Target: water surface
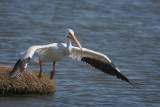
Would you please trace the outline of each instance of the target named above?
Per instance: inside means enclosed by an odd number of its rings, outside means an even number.
[[[6,0],[2,0],[0,3],[0,57],[1,55],[0,65],[6,65],[13,66],[20,56],[19,53],[25,50],[30,46],[47,44],[55,42],[64,42],[64,36],[68,27],[72,28],[83,47],[87,48],[106,54],[127,77],[139,84],[140,89],[135,89],[127,83],[120,80],[115,77],[107,75],[82,62],[73,60],[68,57],[61,61],[56,63],[56,73],[54,78],[57,88],[54,95],[46,96],[4,96],[0,97],[0,106],[69,106],[73,105],[80,106],[153,106],[159,106],[160,88],[160,29],[160,1],[156,0],[133,0],[135,1],[125,0],[120,1],[118,0],[83,0],[79,1],[71,0],[40,0],[36,1],[16,0],[12,1]],[[52,63],[45,63],[43,66],[43,72],[49,76],[52,69]],[[31,60],[27,69],[39,70],[39,64]]]

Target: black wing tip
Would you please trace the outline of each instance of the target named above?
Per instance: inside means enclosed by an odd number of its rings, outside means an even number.
[[[121,78],[120,79],[126,82],[127,82],[135,88],[139,88],[141,87],[138,87],[138,83],[137,83],[133,81],[132,81],[126,77],[123,73],[120,72],[121,76]],[[118,76],[117,75],[117,77],[118,77]]]
[[[117,67],[113,64],[115,63],[110,62],[106,62],[106,63],[94,58],[87,57],[83,57],[82,56],[81,61],[85,62],[89,64],[97,69],[98,69],[105,73],[106,74],[113,75],[111,76],[116,76],[117,78],[129,83],[130,84],[134,87],[137,88],[141,88],[139,87],[138,87],[136,82],[130,81],[124,74],[117,70]]]
[[[10,73],[7,79],[8,80],[14,79],[15,78],[22,72],[24,71],[20,71],[20,69],[16,67],[14,67],[12,71]]]
[[[8,80],[15,78],[17,76],[25,70],[26,64],[28,64],[28,63],[30,59],[30,57],[27,58],[22,60],[19,59],[14,66],[7,79]]]
[[[142,88],[138,86],[139,84],[133,81],[128,81],[129,84],[133,86],[133,88],[140,89]]]
[[[5,80],[7,81],[11,79],[12,79],[9,75],[8,78]]]
[[[14,79],[14,77],[12,78],[13,77],[9,77],[5,80],[8,81],[12,79]]]
[[[20,75],[21,72],[17,72],[17,74],[12,75],[11,73],[6,80],[10,80],[15,78],[19,75]]]

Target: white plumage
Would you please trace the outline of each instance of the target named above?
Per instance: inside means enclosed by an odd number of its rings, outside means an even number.
[[[67,41],[65,42],[67,43],[53,43],[48,45],[32,46],[28,48],[28,50],[23,53],[22,57],[18,60],[10,74],[8,78],[9,79],[13,78],[20,74],[20,73],[24,71],[25,67],[26,68],[29,61],[35,53],[39,53],[38,54],[39,57],[35,60],[38,61],[39,61],[40,67],[40,72],[39,77],[41,77],[42,69],[41,63],[52,62],[53,62],[53,72],[51,72],[51,77],[50,77],[52,80],[55,70],[55,63],[60,60],[61,60],[67,56],[68,55],[70,55],[71,58],[81,61],[85,62],[98,69],[104,72],[105,73],[115,76],[118,78],[130,83],[132,85],[134,85],[128,78],[123,75],[120,71],[111,61],[106,55],[84,48],[82,48],[80,44],[74,35],[74,32],[70,29],[68,29],[70,36],[65,36]],[[69,41],[73,39],[78,46],[79,47],[76,47],[72,46],[71,41]]]
[[[84,48],[83,49],[82,51],[77,47],[72,46],[70,54],[70,57],[74,59],[81,60],[82,57],[88,57],[98,59],[104,62],[111,62],[111,61],[106,55],[96,52],[95,51]]]

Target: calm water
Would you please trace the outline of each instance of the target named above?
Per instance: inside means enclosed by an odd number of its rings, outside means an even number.
[[[19,53],[27,49],[29,46],[34,45],[47,44],[55,42],[64,42],[64,34],[66,34],[66,29],[69,27],[73,29],[82,46],[102,53],[107,55],[119,68],[127,77],[139,84],[140,89],[135,89],[127,83],[124,82],[112,76],[108,76],[86,64],[69,58],[66,58],[56,64],[56,72],[54,80],[57,86],[55,94],[48,96],[20,96],[0,97],[0,106],[69,106],[73,105],[78,106],[151,106],[156,106],[160,105],[160,43],[160,0],[133,0],[135,1],[127,0],[99,0],[95,1],[91,0],[81,0],[77,1],[73,0],[40,0],[36,1],[30,0],[0,0],[0,57],[1,55],[0,65],[6,65],[13,66],[20,56]],[[43,64],[43,72],[49,76],[49,73],[52,68],[52,63]],[[39,66],[36,62],[31,61],[27,69],[39,70]]]

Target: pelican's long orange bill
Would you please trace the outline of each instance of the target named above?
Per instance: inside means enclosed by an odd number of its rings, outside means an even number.
[[[77,45],[82,51],[82,46],[81,45],[77,39],[74,35],[70,33],[70,34]]]

